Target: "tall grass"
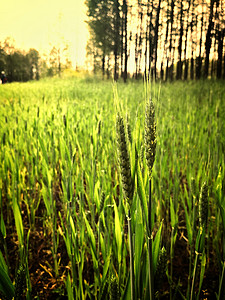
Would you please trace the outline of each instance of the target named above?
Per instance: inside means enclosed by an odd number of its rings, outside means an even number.
[[[20,263],[25,266],[26,288],[27,299],[37,295],[32,285],[36,276],[32,266],[40,269],[60,286],[59,293],[67,295],[69,299],[132,299],[147,299],[170,295],[171,299],[179,295],[184,298],[202,298],[204,289],[221,299],[224,291],[224,232],[225,228],[224,201],[224,121],[225,114],[223,82],[199,82],[152,84],[151,97],[155,112],[157,145],[154,162],[149,173],[149,157],[145,150],[145,123],[146,91],[143,83],[131,82],[126,85],[117,83],[117,105],[115,101],[115,90],[111,83],[82,78],[69,78],[64,80],[55,79],[19,84],[9,84],[0,87],[0,134],[1,138],[0,157],[2,162],[0,166],[1,248],[1,272],[4,276],[12,298],[16,289],[12,282]],[[130,167],[130,181],[121,180],[117,154],[116,113],[121,113]],[[198,208],[202,185],[206,181],[208,185],[207,225],[202,229]],[[35,250],[31,244],[37,231],[42,235],[49,260],[44,259],[34,264]],[[218,266],[214,270],[217,285],[212,292],[206,284],[212,265]],[[188,267],[176,266],[181,242]],[[17,240],[13,252],[16,259],[16,267],[12,261],[12,253],[8,247],[13,240]],[[129,170],[126,165],[123,172]]]

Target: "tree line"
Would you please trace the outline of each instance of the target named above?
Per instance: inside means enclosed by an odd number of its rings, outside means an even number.
[[[113,73],[114,81],[121,77],[126,81],[130,71],[135,78],[145,75],[150,74],[157,79],[166,80],[182,79],[219,78],[225,78],[225,1],[223,0],[187,0],[183,1],[179,0],[107,0],[86,0],[87,12],[88,20],[87,21],[90,31],[90,39],[87,46],[87,53],[89,58],[89,62],[93,67],[94,72],[101,70],[103,76],[110,77]]]
[[[17,81],[27,81],[33,79],[39,79],[39,72],[38,68],[39,64],[39,54],[37,50],[31,49],[27,52],[21,51],[23,50],[16,49],[11,39],[7,38],[4,42],[0,43],[0,71],[5,72],[8,82]]]
[[[0,42],[0,73],[3,72],[6,74],[7,80],[8,82],[19,81],[37,80],[41,77],[50,76],[61,75],[62,71],[68,68],[71,68],[71,62],[68,57],[67,53],[68,47],[63,45],[52,46],[49,53],[42,57],[36,49],[30,49],[26,51],[16,48],[14,42],[11,38],[6,38],[4,42]]]

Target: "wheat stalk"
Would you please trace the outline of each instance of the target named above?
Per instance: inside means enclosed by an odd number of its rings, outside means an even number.
[[[117,133],[116,137],[117,141],[118,157],[120,169],[122,184],[124,197],[130,207],[131,207],[133,195],[133,189],[131,175],[131,170],[130,159],[128,151],[127,142],[123,118],[121,117],[119,113],[117,114],[116,123],[116,133]]]
[[[150,178],[152,174],[152,170],[155,159],[156,147],[157,142],[156,139],[156,130],[155,111],[154,106],[151,97],[147,103],[146,101],[145,118],[145,152],[148,169],[149,175]]]
[[[199,218],[200,228],[202,228],[207,225],[208,211],[208,187],[206,183],[207,182],[204,182],[201,188],[200,196],[199,201]]]

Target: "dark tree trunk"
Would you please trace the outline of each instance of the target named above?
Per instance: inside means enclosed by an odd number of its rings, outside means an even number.
[[[169,72],[170,75],[169,76],[171,81],[175,80],[174,79],[174,61],[172,58],[172,60]]]
[[[201,29],[199,45],[199,55],[196,60],[196,79],[200,79],[202,74],[202,43],[203,27],[203,23],[204,19],[203,18],[203,13],[202,11],[201,24]]]
[[[191,80],[194,80],[194,61],[193,52],[192,50],[191,64],[190,72],[190,76]]]
[[[149,65],[148,67],[149,77],[151,73],[151,64],[152,60],[153,46],[152,30],[153,28],[152,23],[153,7],[153,1],[151,1],[151,6],[151,10],[149,14],[149,30],[148,34],[149,50]],[[149,4],[150,2],[150,1],[148,2]]]
[[[123,79],[125,83],[127,80],[127,75],[128,59],[127,46],[128,42],[127,23],[127,17],[128,11],[127,4],[127,0],[123,0],[124,19],[124,66]]]
[[[159,24],[159,20],[161,4],[161,0],[159,0],[158,4],[156,17],[155,24],[154,41],[154,76],[156,79],[157,75],[157,58],[158,44],[158,40]]]
[[[145,68],[144,75],[145,73],[145,78],[147,78],[147,59],[148,45],[148,38],[147,29],[146,29],[145,44],[145,50],[144,54],[145,60],[144,65],[145,63]]]
[[[165,78],[166,82],[168,79],[169,73],[168,75],[169,69],[168,70],[169,65],[169,62],[167,53],[168,53],[167,45],[168,41],[169,31],[169,23],[170,25],[169,19],[169,15],[167,11],[167,20],[166,33],[164,47],[164,58],[166,58],[166,65]]]
[[[166,66],[166,76],[165,80],[167,81],[169,78],[169,60],[167,57],[167,59],[166,63],[167,61]]]
[[[200,79],[201,77],[202,63],[202,57],[199,55],[196,59],[196,79]]]
[[[119,52],[120,34],[120,20],[119,5],[119,1],[117,0],[115,0],[114,5],[114,41],[114,80],[117,81],[118,77],[118,56]]]
[[[109,79],[110,75],[110,70],[109,72],[110,68],[110,59],[108,55],[107,66],[107,72],[106,70],[107,75],[107,79]]]
[[[205,50],[206,55],[205,60],[204,73],[204,77],[206,78],[208,77],[209,65],[209,58],[212,41],[212,34],[211,34],[213,27],[213,9],[215,1],[216,0],[211,0],[210,3],[210,13],[209,17],[207,33],[206,33]]]
[[[142,25],[143,19],[143,10],[141,6],[140,5],[139,12],[139,16],[140,24],[138,42],[138,72],[137,76],[138,74],[138,78],[141,72],[142,53],[142,45],[143,37],[142,39],[143,33],[143,29]]]
[[[214,67],[215,63],[213,59],[212,58],[211,65],[211,71],[210,75],[212,79],[214,76],[214,71],[215,65]]]
[[[120,61],[121,69],[121,78],[123,78],[123,74],[124,60],[124,13],[121,20],[121,34],[120,49],[120,60],[121,62]]]
[[[135,79],[137,79],[138,75],[138,36],[136,33],[135,40]]]
[[[184,80],[187,80],[188,76],[189,65],[189,61],[186,57],[185,59],[184,74]]]
[[[170,58],[171,65],[169,69],[169,74],[170,80],[173,80],[173,50],[172,52],[173,48],[173,30],[174,14],[174,9],[175,5],[174,0],[171,0],[171,10],[170,19],[171,25],[170,36],[170,40],[169,51],[170,55],[169,60]]]
[[[223,79],[225,79],[225,53],[224,51],[223,64]]]
[[[161,81],[165,80],[164,79],[164,73],[163,64],[163,60],[161,63],[160,76]]]
[[[180,33],[179,37],[178,52],[178,59],[177,70],[176,79],[179,80],[182,78],[182,47],[183,31],[183,5],[181,0],[180,2],[180,6],[181,4],[180,11]]]
[[[118,63],[117,61],[118,57],[118,53],[116,48],[114,51],[114,80],[117,81],[118,79]]]
[[[190,72],[190,76],[191,80],[194,80],[194,50],[195,44],[193,36],[194,28],[194,23],[197,23],[197,16],[194,15],[194,4],[195,4],[193,0],[192,7],[191,22],[190,27],[191,33],[190,31],[191,37],[191,61]]]
[[[187,58],[187,49],[188,43],[187,39],[188,41],[188,37],[189,23],[188,25],[189,16],[191,1],[191,0],[188,1],[187,17],[186,22],[187,22],[185,36],[185,42],[184,59],[185,64],[184,73],[184,80],[187,80],[188,76],[188,74],[189,60]]]
[[[218,52],[217,69],[217,77],[219,80],[222,76],[222,69],[223,53],[223,47],[224,31],[223,33],[220,29],[218,32]]]
[[[103,52],[102,59],[102,74],[104,80],[105,72],[105,55]]]

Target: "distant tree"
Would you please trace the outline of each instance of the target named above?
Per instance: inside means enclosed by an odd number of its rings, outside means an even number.
[[[195,75],[194,68],[194,60],[195,62],[194,55],[195,51],[197,42],[196,43],[197,37],[196,38],[197,24],[197,15],[195,14],[196,2],[193,0],[192,0],[191,11],[191,16],[190,31],[191,49],[191,56],[190,61],[191,59],[190,72],[190,79],[194,80],[194,73]]]
[[[162,46],[163,53],[161,65],[161,78],[163,81],[164,77],[164,72],[165,74],[164,66],[166,66],[166,75],[165,80],[169,79],[168,78],[169,61],[168,54],[168,42],[169,36],[170,18],[170,13],[168,7],[168,3],[166,3],[164,7],[165,12],[164,19],[165,21],[166,19],[166,25],[164,38],[163,43],[163,48]]]
[[[170,7],[170,32],[169,49],[169,57],[170,65],[168,71],[167,69],[168,75],[167,77],[171,78],[169,79],[172,80],[173,80],[173,76],[174,62],[174,44],[173,46],[174,38],[174,16],[175,0],[171,0]]]
[[[179,34],[178,51],[178,58],[176,74],[176,79],[179,80],[182,78],[182,48],[183,38],[184,30],[184,26],[183,21],[184,23],[183,17],[184,19],[183,1],[180,1],[179,14]]]
[[[157,78],[160,70],[160,78],[164,80],[183,79],[197,79],[203,76],[207,78],[210,74],[219,78],[225,77],[225,41],[225,29],[224,14],[225,0],[186,0],[182,1],[174,0],[107,0],[86,0],[89,18],[88,22],[91,34],[92,41],[90,43],[89,52],[94,59],[95,69],[101,65],[102,72],[104,77],[106,65],[109,73],[109,69],[113,70],[114,79],[117,80],[119,72],[126,82],[128,67],[128,58],[133,62],[132,66],[134,71],[134,75],[137,79],[143,70],[146,75],[150,74]]]
[[[128,9],[127,0],[123,0],[123,7],[122,5],[123,16],[122,20],[123,24],[123,32],[122,37],[123,51],[120,52],[123,53],[124,57],[124,63],[123,78],[125,83],[127,79],[128,65]],[[123,58],[122,61],[121,65],[123,66]]]
[[[6,54],[9,55],[13,53],[14,53],[15,49],[16,49],[15,44],[15,40],[10,37],[8,37],[4,40],[3,44],[3,48]]]
[[[153,40],[154,36],[153,31],[153,13],[154,5],[153,1],[148,0],[148,4],[147,2],[148,8],[148,15],[147,13],[148,19],[148,37],[149,53],[148,58],[149,64],[148,69],[148,73],[151,74],[152,67],[153,53]]]
[[[198,46],[199,50],[198,55],[196,58],[196,79],[200,79],[202,75],[202,59],[203,61],[202,54],[202,43],[203,39],[204,25],[204,19],[203,4],[203,0],[202,2],[199,6],[201,7],[201,14],[199,14],[200,22],[196,21],[200,24],[200,36],[198,38]],[[198,17],[197,15],[197,19],[198,21]],[[197,27],[198,29],[198,25],[197,23]]]
[[[87,43],[86,47],[86,51],[88,59],[88,66],[92,66],[93,73],[95,74],[102,70],[102,74],[104,78],[105,69],[105,65],[106,64],[102,65],[102,58],[101,51],[96,45],[95,40],[93,36],[93,32],[91,30],[90,33],[90,38]],[[104,68],[104,72],[103,70]]]
[[[223,54],[223,47],[225,31],[224,29],[222,30],[218,30],[217,34],[218,46],[218,52],[217,69],[217,77],[219,80],[222,76],[222,70]]]
[[[8,81],[12,82],[13,81],[27,81],[30,79],[29,64],[26,55],[19,50],[15,50],[14,52],[8,55],[7,56],[6,60],[7,68],[6,70]]]
[[[112,8],[113,16],[114,16],[113,19],[113,44],[114,62],[114,80],[116,81],[118,78],[118,56],[120,52],[120,47],[121,43],[120,41],[121,37],[120,32],[121,21],[120,14],[120,5],[118,0],[115,0],[111,3],[113,3],[113,10]]]
[[[67,68],[71,67],[71,62],[68,58],[68,54],[69,46],[65,43],[58,43],[58,45],[54,45],[51,49],[47,59],[48,59],[49,69],[48,67],[47,75],[50,76],[58,75],[60,77],[63,70],[67,69]]]
[[[89,51],[88,53],[94,55],[93,57],[98,58],[94,54],[98,53],[101,57],[101,64],[102,74],[104,78],[105,72],[106,60],[110,55],[110,53],[114,50],[113,45],[113,17],[114,19],[113,12],[112,1],[94,0],[86,0],[86,4],[88,9],[88,15],[89,19],[87,22],[89,26],[91,34],[91,41],[89,41]],[[90,51],[91,49],[94,51]],[[96,66],[95,69],[96,71]]]
[[[1,42],[0,44],[0,72],[5,70],[6,66],[6,54],[3,48],[2,47]]]
[[[10,38],[6,38],[4,42],[0,43],[0,71],[5,71],[7,78],[8,82],[17,81],[27,81],[35,78],[33,72],[35,69],[36,73],[36,77],[38,77],[38,71],[39,59],[40,59],[38,51],[34,49],[31,49],[27,52],[20,50],[16,49],[14,40]]]
[[[40,58],[39,53],[36,49],[30,49],[28,53],[26,54],[28,61],[30,72],[30,79],[39,79],[39,62]]]
[[[141,74],[142,55],[143,42],[144,38],[143,26],[144,14],[143,9],[143,5],[140,0],[138,3],[139,5],[138,13],[139,25],[137,39],[137,63],[136,74],[136,78],[139,78]]]
[[[185,34],[185,38],[184,55],[184,61],[185,65],[184,72],[184,80],[187,80],[188,78],[189,61],[189,59],[187,59],[187,50],[188,46],[190,47],[189,43],[188,42],[188,34],[190,25],[189,22],[190,9],[191,5],[191,0],[188,0],[186,13],[186,20],[185,24],[186,22]]]
[[[215,41],[217,45],[217,57],[216,72],[216,76],[218,79],[222,78],[223,72],[223,49],[225,34],[225,11],[224,6],[225,8],[225,1],[223,0],[221,0],[216,2],[215,22]],[[225,50],[224,52],[224,59],[225,57]],[[224,65],[224,72],[225,70],[225,63]]]
[[[217,0],[210,0],[210,10],[208,24],[206,35],[205,44],[205,60],[204,73],[204,77],[206,78],[208,77],[209,65],[209,58],[212,42],[212,32],[214,24],[213,22],[214,12],[214,5],[216,1]]]
[[[155,26],[154,31],[154,77],[157,78],[157,61],[158,55],[157,57],[158,51],[158,45],[159,29],[159,21],[161,6],[161,0],[159,0],[158,3],[156,10]]]
[[[138,35],[136,32],[135,39],[135,77],[137,80],[138,76]]]

